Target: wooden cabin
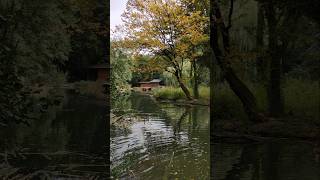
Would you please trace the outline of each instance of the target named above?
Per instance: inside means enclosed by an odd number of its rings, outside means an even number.
[[[88,80],[97,81],[106,82],[108,79],[109,74],[110,70],[110,66],[106,63],[102,64],[93,65],[88,67]]]
[[[160,87],[161,80],[159,79],[153,79],[153,80],[146,82],[139,82],[140,86],[140,87],[142,90],[143,91],[149,91],[153,89],[154,88]]]

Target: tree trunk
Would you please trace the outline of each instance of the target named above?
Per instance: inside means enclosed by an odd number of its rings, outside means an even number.
[[[198,86],[199,82],[198,81],[198,76],[197,65],[195,61],[194,60],[192,64],[193,74],[193,80],[194,78],[193,82],[193,86],[194,98],[197,99],[199,98],[199,93],[198,88],[199,84]]]
[[[268,101],[269,105],[268,106],[270,115],[274,117],[279,117],[283,112],[283,107],[281,89],[281,58],[279,50],[278,41],[277,31],[276,27],[277,25],[277,21],[275,15],[275,10],[272,3],[271,2],[267,4],[266,11],[266,15],[268,26],[269,41],[268,48],[270,55],[271,60],[270,61],[270,75],[268,87]]]
[[[210,45],[213,50],[215,56],[219,66],[223,74],[223,76],[229,85],[232,90],[241,101],[245,111],[248,117],[251,121],[255,121],[262,120],[258,116],[257,109],[256,100],[253,94],[248,88],[236,75],[234,71],[231,66],[230,62],[228,62],[228,56],[230,48],[229,35],[228,28],[230,27],[225,27],[220,10],[218,4],[215,0],[211,0],[210,24]],[[223,40],[224,54],[221,50],[219,46],[219,35],[221,32]]]
[[[180,87],[183,91],[186,96],[186,97],[188,100],[192,100],[193,99],[188,89],[185,85],[183,81],[182,82],[181,73],[183,72],[180,72],[176,71],[174,75],[176,76],[178,82]]]
[[[257,24],[256,39],[257,54],[258,53],[256,60],[257,77],[257,81],[265,83],[267,79],[266,75],[265,77],[266,72],[266,68],[267,68],[265,59],[263,54],[264,38],[263,39],[264,33],[264,29],[265,25],[264,20],[264,15],[263,11],[262,4],[261,2],[258,2]]]

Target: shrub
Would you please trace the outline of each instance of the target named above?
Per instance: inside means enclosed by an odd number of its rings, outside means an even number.
[[[320,105],[320,98],[319,83],[316,81],[289,78],[285,79],[283,84],[282,89],[284,104],[284,109],[286,114],[290,114],[290,116],[297,117],[303,120],[311,120],[315,122],[320,123],[320,111],[319,113]],[[227,119],[233,118],[242,119],[246,119],[246,116],[242,106],[241,102],[238,98],[232,91],[226,83],[219,83],[214,88],[213,95],[214,101],[213,108],[214,116],[218,118]],[[258,107],[260,111],[267,112],[268,108],[267,90],[263,85],[254,83],[246,83],[256,98]]]
[[[152,91],[154,92],[152,92],[155,97],[161,99],[175,100],[182,99],[186,99],[184,92],[180,89],[182,88],[172,87],[162,87],[164,88],[159,88]]]
[[[210,99],[210,88],[205,86],[200,86],[199,89],[199,95],[200,99],[210,100],[208,99]]]
[[[213,91],[213,104],[212,108],[213,108],[214,117],[220,119],[232,119],[236,118],[240,119],[244,119],[246,116],[243,110],[242,105],[240,101],[226,83],[222,83],[214,86]]]
[[[318,124],[319,123],[320,115],[320,101],[319,81],[315,81],[298,79],[289,78],[285,80],[283,91],[285,112],[304,119],[311,119],[314,121],[318,120]]]

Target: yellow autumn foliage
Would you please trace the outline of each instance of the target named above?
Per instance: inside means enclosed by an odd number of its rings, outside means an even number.
[[[168,61],[167,63],[159,62],[157,63],[167,66],[166,68],[179,68],[183,66],[184,61],[193,59],[200,55],[197,48],[209,41],[208,34],[205,33],[205,29],[208,24],[208,18],[200,11],[195,10],[191,11],[186,6],[186,0],[182,1],[176,0],[129,0],[125,11],[122,16],[124,23],[125,24],[121,27],[124,33],[123,45],[133,50],[137,54],[163,55],[162,52],[166,52],[167,58],[157,58],[153,61]],[[193,1],[189,0],[188,3],[193,3]]]

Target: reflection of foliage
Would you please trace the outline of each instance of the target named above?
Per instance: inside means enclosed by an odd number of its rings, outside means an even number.
[[[123,131],[122,130],[126,132],[133,123],[137,121],[138,117],[135,113],[132,113],[128,111],[124,112],[121,112],[124,114],[118,114],[120,112],[116,112],[118,115],[111,113],[110,121],[111,125],[111,129],[119,130]]]
[[[126,93],[118,94],[120,93],[116,93],[112,94],[114,96],[112,97],[111,98],[111,108],[113,112],[117,112],[125,110],[127,110],[131,109],[131,101],[129,100],[130,96],[130,93]]]
[[[41,115],[41,121],[36,120],[31,122],[31,126],[27,128],[24,126],[13,124],[9,124],[7,128],[0,129],[0,159],[0,168],[1,170],[0,177],[4,177],[7,173],[17,176],[34,178],[44,174],[37,174],[44,171],[50,178],[48,179],[63,178],[90,179],[89,176],[104,177],[106,176],[105,168],[100,168],[105,166],[105,160],[100,153],[105,144],[105,132],[101,123],[105,124],[103,117],[105,114],[105,103],[81,96],[77,96],[69,95],[62,111],[59,107],[48,107],[48,111]],[[9,157],[8,164],[3,164],[2,155]],[[38,167],[35,169],[29,170],[32,167]],[[19,170],[15,172],[10,170]],[[60,174],[62,170],[64,174]],[[50,167],[47,166],[49,163]]]
[[[17,179],[57,179],[61,178],[82,179],[106,178],[106,173],[101,172],[97,171],[85,171],[81,170],[83,167],[90,166],[90,168],[98,168],[105,165],[103,161],[101,161],[101,157],[86,155],[88,154],[83,154],[64,151],[52,153],[40,153],[36,152],[32,153],[28,152],[16,151],[11,153],[5,152],[4,154],[0,154],[0,161],[1,177],[13,177]],[[34,168],[31,172],[30,169],[33,166],[38,166],[35,164],[29,165],[29,167],[13,167],[10,163],[17,160],[21,161],[20,157],[24,158],[25,164],[27,161],[35,163],[50,164],[50,160],[59,160],[68,159],[72,156],[72,159],[83,160],[84,164],[80,161],[73,164],[69,166],[58,164],[50,167],[53,169],[42,169]],[[89,165],[88,162],[92,162]],[[10,159],[10,161],[7,160]]]
[[[126,93],[118,94],[120,93],[113,93],[113,97],[111,99],[111,115],[110,120],[111,118],[110,125],[111,123],[111,128],[115,129],[126,130],[131,123],[131,114],[133,111],[131,108],[131,101],[129,100],[130,96],[130,94]]]
[[[118,178],[125,174],[130,174],[131,177],[134,177],[135,175],[133,171],[129,168],[135,167],[133,166],[137,164],[137,163],[139,155],[141,155],[137,152],[139,152],[140,148],[136,148],[130,151],[133,153],[126,153],[126,154],[122,160],[120,164],[116,165],[115,167],[111,167],[111,174],[112,178]]]

